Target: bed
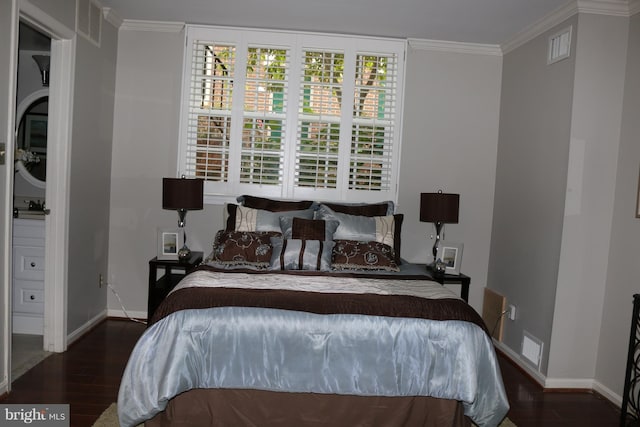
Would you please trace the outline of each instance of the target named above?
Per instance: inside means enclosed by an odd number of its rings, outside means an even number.
[[[443,426],[498,426],[509,408],[491,338],[477,312],[448,289],[428,279],[422,267],[405,262],[399,255],[399,230],[402,219],[387,201],[372,211],[371,205],[334,206],[307,204],[282,206],[277,202],[244,196],[230,211],[227,227],[216,234],[211,255],[197,270],[186,276],[160,305],[134,349],[124,373],[118,399],[120,426],[206,425],[217,426]],[[266,210],[264,203],[275,203],[279,210]]]

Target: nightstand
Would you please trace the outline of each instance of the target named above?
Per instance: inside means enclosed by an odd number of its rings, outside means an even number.
[[[470,277],[463,274],[453,275],[455,274],[437,274],[426,267],[426,275],[430,277],[434,281],[438,282],[442,285],[447,284],[461,284],[461,297],[464,301],[468,302],[469,291],[470,281]]]
[[[171,260],[159,260],[155,257],[149,261],[149,276],[148,299],[148,312],[147,319],[150,320],[157,307],[185,275],[195,269],[201,263],[203,256],[203,252],[193,251],[189,259],[185,261]],[[163,274],[159,275],[157,270],[164,270]]]

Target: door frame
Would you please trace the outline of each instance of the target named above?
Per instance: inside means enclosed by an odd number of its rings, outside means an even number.
[[[15,107],[15,99],[17,88],[17,62],[18,28],[18,0],[11,0],[1,6],[8,9],[11,15],[8,20],[10,24],[8,45],[9,43],[8,74],[8,99],[0,101],[7,103],[6,122],[0,125],[4,135],[0,136],[0,140],[5,140],[5,164],[1,169],[4,173],[4,191],[2,203],[5,210],[2,225],[4,237],[2,259],[0,268],[2,276],[1,280],[3,305],[5,309],[2,315],[2,346],[3,350],[2,359],[2,373],[0,385],[0,392],[10,391],[11,379],[11,349],[12,315],[11,311],[12,303],[12,253],[11,249],[12,243],[12,234],[13,178],[14,146]]]
[[[67,288],[68,266],[68,219],[73,103],[76,38],[75,31],[62,24],[28,1],[21,1],[20,5],[19,18],[51,38],[51,49],[48,132],[48,164],[56,166],[47,168],[46,177],[45,204],[51,212],[45,216],[45,283],[44,326],[43,348],[48,351],[59,352],[65,351],[67,347]],[[13,198],[9,201],[12,212]],[[5,250],[11,251],[11,247],[5,246]]]

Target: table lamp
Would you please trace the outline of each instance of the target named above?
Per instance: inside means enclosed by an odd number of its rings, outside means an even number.
[[[190,210],[203,210],[203,180],[198,178],[188,179],[184,176],[180,178],[163,178],[163,184],[162,203],[163,209],[172,210],[177,210],[179,217],[179,226],[182,230],[184,235],[184,242],[183,246],[178,252],[178,256],[179,260],[185,260],[189,258],[191,254],[191,250],[186,246],[186,234],[184,230],[186,213]]]
[[[440,190],[436,193],[421,193],[420,206],[420,222],[430,222],[434,223],[436,231],[435,241],[432,250],[435,264],[439,242],[444,234],[444,223],[458,223],[459,215],[459,194],[447,194]]]

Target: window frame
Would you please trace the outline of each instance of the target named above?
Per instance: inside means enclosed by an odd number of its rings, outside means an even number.
[[[229,148],[228,182],[215,182],[204,180],[204,203],[209,204],[221,204],[235,201],[236,197],[243,194],[250,194],[279,199],[299,199],[329,201],[372,202],[387,200],[397,202],[402,132],[403,104],[407,40],[334,34],[326,34],[193,25],[186,25],[179,131],[179,145],[177,163],[177,176],[190,176],[187,166],[189,139],[189,117],[191,105],[190,93],[192,72],[193,44],[194,40],[213,41],[217,44],[235,45],[234,86],[231,113],[231,132]],[[314,49],[344,51],[344,72],[342,84],[342,107],[340,117],[340,134],[338,156],[337,188],[320,188],[295,186],[296,152],[298,145],[299,110],[302,66],[301,59],[304,51]],[[247,55],[248,48],[257,46],[289,49],[290,62],[288,72],[285,114],[286,128],[283,144],[282,186],[240,183],[242,143],[242,131],[245,114],[244,107]],[[353,117],[355,90],[356,58],[358,54],[396,55],[395,91],[393,97],[392,139],[388,190],[367,190],[349,189],[351,153],[352,123],[357,120]]]

